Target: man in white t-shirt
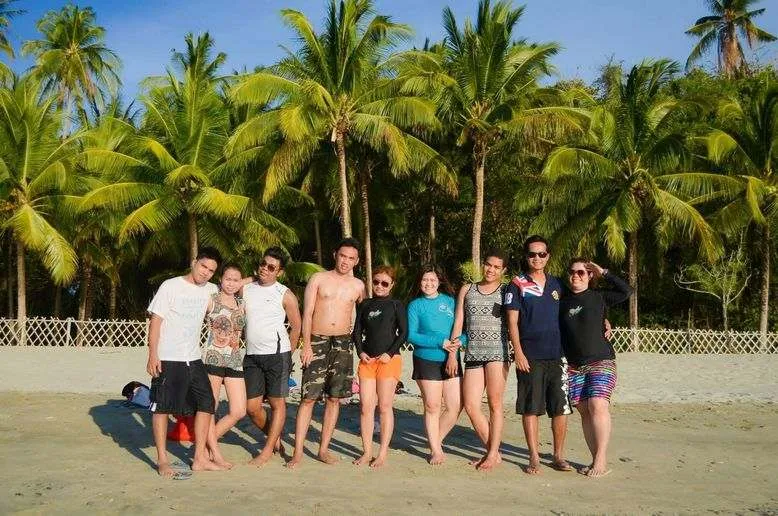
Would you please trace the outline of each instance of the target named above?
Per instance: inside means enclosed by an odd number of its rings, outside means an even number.
[[[280,248],[272,247],[265,251],[257,270],[256,281],[244,286],[242,296],[245,304],[246,320],[246,355],[244,359],[243,368],[247,394],[247,412],[254,424],[268,436],[261,453],[248,463],[262,467],[271,458],[275,448],[280,448],[280,439],[286,416],[286,398],[289,392],[288,382],[291,370],[292,353],[299,339],[301,328],[301,318],[298,301],[292,291],[276,280],[286,265],[287,257]],[[273,414],[269,419],[262,403],[266,396]],[[287,319],[289,324],[289,331],[285,325]]]
[[[158,473],[165,478],[172,478],[175,474],[168,461],[166,443],[169,415],[194,415],[195,449],[192,470],[196,471],[225,469],[210,459],[206,450],[206,438],[215,407],[215,402],[205,367],[201,359],[200,336],[210,296],[217,292],[217,286],[209,282],[220,262],[220,254],[214,249],[202,248],[192,262],[190,271],[187,275],[168,279],[162,283],[149,306],[150,321],[148,337],[149,353],[147,371],[152,376],[151,389],[151,405],[153,434],[158,457]]]

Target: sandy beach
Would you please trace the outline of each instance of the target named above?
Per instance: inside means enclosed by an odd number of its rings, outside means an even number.
[[[98,513],[283,513],[465,514],[478,512],[580,514],[603,513],[749,513],[778,514],[778,404],[778,386],[774,377],[778,356],[670,356],[628,353],[618,356],[620,380],[613,406],[614,430],[610,458],[613,474],[597,480],[544,468],[541,475],[531,478],[520,471],[527,458],[519,416],[513,415],[514,375],[506,393],[503,464],[491,473],[478,473],[466,464],[484,451],[463,415],[449,440],[447,463],[435,469],[427,465],[420,401],[411,382],[404,381],[410,393],[397,398],[397,426],[387,467],[377,471],[352,466],[349,461],[359,453],[358,404],[344,407],[333,448],[342,458],[340,465],[326,466],[308,456],[299,471],[287,471],[280,456],[261,470],[244,465],[265,441],[246,418],[223,439],[223,454],[238,466],[228,472],[196,474],[187,481],[163,481],[155,474],[149,412],[125,407],[118,392],[129,379],[145,380],[145,349],[24,349],[0,348],[0,403],[5,408],[0,415],[1,513],[63,514]],[[588,459],[578,416],[572,416],[566,445],[570,461],[581,465]],[[170,452],[181,461],[190,460],[190,447],[171,442]],[[546,420],[541,425],[542,450],[550,452],[550,434]],[[320,406],[308,439],[319,439]],[[296,405],[292,403],[286,429],[288,443]],[[312,441],[307,450],[317,450]]]

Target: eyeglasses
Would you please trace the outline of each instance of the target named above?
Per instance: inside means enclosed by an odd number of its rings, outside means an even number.
[[[570,276],[577,276],[580,278],[584,278],[588,273],[589,272],[584,269],[570,269],[568,272]]]
[[[547,257],[548,256],[548,252],[528,252],[527,255],[528,258],[533,258],[537,257],[542,258],[542,259]]]
[[[262,261],[259,265],[260,268],[264,268],[263,267],[272,273],[279,269],[280,267],[274,264],[270,264],[266,261]]]
[[[390,282],[374,279],[372,283],[373,283],[374,286],[379,286],[379,285],[385,288],[388,288],[391,284]]]

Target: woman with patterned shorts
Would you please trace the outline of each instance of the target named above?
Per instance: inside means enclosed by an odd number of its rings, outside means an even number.
[[[605,318],[608,307],[624,301],[632,294],[632,290],[626,282],[594,263],[582,258],[575,258],[569,262],[568,271],[569,290],[565,292],[560,303],[560,325],[563,348],[568,362],[569,392],[571,403],[581,414],[584,437],[592,456],[592,463],[579,472],[590,477],[598,477],[608,474],[606,453],[611,431],[610,400],[617,379],[614,348],[603,334]],[[613,285],[614,289],[590,288],[590,281],[602,277]]]
[[[246,414],[246,393],[242,363],[244,352],[240,347],[240,339],[245,323],[245,309],[242,299],[236,296],[243,284],[241,271],[236,265],[228,264],[223,267],[219,291],[211,297],[206,315],[209,331],[208,341],[204,355],[204,360],[217,408],[222,384],[224,384],[229,404],[229,413],[216,421],[212,418],[208,439],[209,443],[214,442],[223,435]],[[214,461],[228,467],[232,467],[218,453],[217,448],[209,446]]]

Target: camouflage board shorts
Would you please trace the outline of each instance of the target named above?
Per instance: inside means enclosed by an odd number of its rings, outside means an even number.
[[[304,368],[302,374],[302,398],[307,399],[317,399],[324,393],[333,398],[346,398],[352,395],[351,387],[353,374],[352,342],[351,335],[329,336],[314,335],[311,340],[313,357],[308,367]]]

